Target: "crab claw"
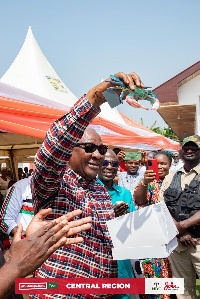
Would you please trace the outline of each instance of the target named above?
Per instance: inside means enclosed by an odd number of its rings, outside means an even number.
[[[129,96],[126,97],[126,102],[131,106],[137,108],[142,108],[146,110],[150,110],[139,103],[139,102],[133,99],[133,97]]]
[[[154,102],[151,110],[157,110],[159,108],[160,104],[159,100],[157,99],[156,98]]]

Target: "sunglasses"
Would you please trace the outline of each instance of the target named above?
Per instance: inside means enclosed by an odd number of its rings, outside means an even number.
[[[121,164],[117,161],[112,161],[104,160],[102,167],[107,167],[110,163],[111,166],[115,168],[119,167],[119,164]]]
[[[187,147],[188,146],[184,147],[183,146],[182,151],[187,152],[189,150],[193,151],[191,152],[196,152],[200,150],[200,148],[196,147],[191,147],[189,146]]]
[[[76,147],[79,147],[85,150],[86,153],[92,153],[96,151],[94,150],[98,150],[101,155],[105,155],[107,151],[108,147],[107,146],[102,144],[100,145],[99,146],[93,143],[78,143],[74,146]]]

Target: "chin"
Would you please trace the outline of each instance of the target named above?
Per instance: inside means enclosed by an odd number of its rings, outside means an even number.
[[[96,173],[85,173],[83,177],[86,181],[90,181],[95,178],[96,178],[98,173],[94,172]]]

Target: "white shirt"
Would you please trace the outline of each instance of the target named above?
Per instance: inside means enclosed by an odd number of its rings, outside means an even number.
[[[118,181],[118,185],[128,189],[129,191],[130,189],[132,196],[134,192],[136,187],[144,177],[144,173],[146,170],[146,168],[142,168],[144,167],[140,168],[139,168],[136,174],[137,175],[130,175],[126,173],[128,172],[118,172],[118,176],[119,180]]]
[[[34,215],[32,203],[32,196],[30,184],[30,177],[29,177],[19,181],[9,188],[8,192],[7,193],[6,198],[3,204],[0,215],[0,227],[5,233],[9,234],[12,230],[19,222],[22,223],[23,228],[24,232],[32,219]]]

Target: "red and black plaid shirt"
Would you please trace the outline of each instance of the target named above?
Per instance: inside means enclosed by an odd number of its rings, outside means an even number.
[[[94,179],[87,185],[85,181],[82,177],[65,165],[69,160],[73,147],[83,135],[85,129],[96,115],[100,112],[100,109],[93,107],[86,97],[82,97],[71,109],[70,112],[66,114],[60,119],[55,121],[51,128],[47,133],[46,138],[39,150],[36,157],[36,168],[33,177],[33,194],[34,208],[36,212],[45,207],[52,207],[52,212],[48,219],[56,218],[75,209],[81,209],[83,212],[81,217],[92,216],[92,228],[89,230],[80,234],[84,238],[84,242],[74,245],[66,246],[59,249],[44,263],[36,274],[36,277],[50,277],[63,278],[67,277],[71,278],[75,277],[96,278],[117,277],[117,263],[112,258],[112,242],[106,225],[106,221],[112,219],[114,215],[113,209],[110,197],[105,188]],[[75,295],[56,295],[56,298],[101,298],[101,295]],[[55,298],[55,295],[32,295],[32,298]],[[102,298],[108,298],[110,295],[102,295]]]

